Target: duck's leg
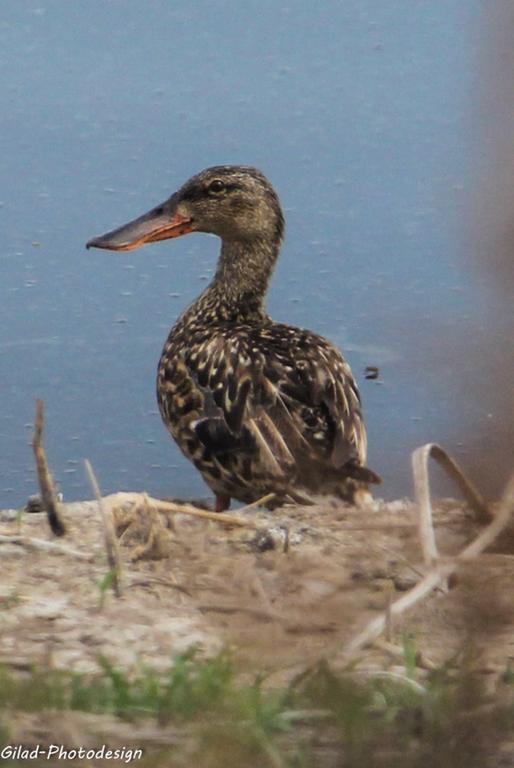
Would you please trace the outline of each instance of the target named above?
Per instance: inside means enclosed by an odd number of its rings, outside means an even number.
[[[225,511],[230,508],[231,497],[225,494],[215,494],[215,512],[220,513]]]

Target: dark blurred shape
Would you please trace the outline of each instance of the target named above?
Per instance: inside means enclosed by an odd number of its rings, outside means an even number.
[[[25,508],[25,513],[40,513],[44,511],[44,509],[40,495],[31,495],[28,499]]]
[[[371,366],[367,365],[365,369],[365,378],[369,380],[374,380],[378,379],[379,375],[379,368],[376,366]]]

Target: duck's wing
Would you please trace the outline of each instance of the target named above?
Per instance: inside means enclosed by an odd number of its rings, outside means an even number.
[[[366,436],[361,413],[359,395],[349,367],[338,350],[323,338],[304,330],[277,324],[265,327],[232,329],[230,334],[216,333],[197,349],[186,363],[203,395],[205,416],[194,425],[197,436],[214,455],[235,452],[245,452],[253,456],[252,464],[256,472],[273,476],[277,481],[320,472],[350,476],[365,482],[376,482],[380,479],[364,466],[366,454]]]

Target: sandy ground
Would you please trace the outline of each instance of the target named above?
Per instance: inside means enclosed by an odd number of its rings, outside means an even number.
[[[63,508],[69,533],[55,540],[44,513],[0,512],[0,664],[21,675],[37,666],[97,674],[101,655],[130,674],[141,671],[141,665],[167,671],[172,657],[195,644],[207,656],[229,646],[241,671],[268,671],[267,684],[282,684],[324,654],[335,666],[349,641],[424,575],[414,505],[406,499],[390,503],[376,501],[366,510],[327,504],[270,511],[248,510],[243,515],[249,527],[228,527],[218,522],[181,515],[162,515],[146,507],[127,503],[116,508],[115,520],[123,567],[121,597],[100,586],[109,572],[98,502],[69,503]],[[466,659],[491,693],[501,695],[506,688],[501,676],[514,656],[514,602],[512,598],[514,535],[509,530],[490,552],[461,568],[447,589],[435,591],[389,627],[387,639],[359,653],[356,667],[366,674],[382,670],[403,673],[402,638],[411,633],[424,667]],[[154,756],[173,754],[173,760],[159,763],[184,768],[196,760],[198,737],[169,723],[164,729],[150,719],[132,724],[108,715],[50,711],[34,713],[11,712],[7,720],[10,743],[124,747],[143,748],[142,768],[156,764]],[[443,500],[434,505],[437,542],[441,556],[453,556],[482,529],[460,501]],[[30,546],[30,537],[59,545],[64,551],[44,550]],[[511,764],[513,744],[501,746]],[[97,766],[126,764],[113,760],[94,762]]]
[[[69,552],[40,551],[24,544],[0,542],[1,571],[0,596],[0,664],[23,670],[36,663],[79,672],[96,672],[100,654],[129,672],[143,664],[164,670],[173,656],[196,643],[207,655],[229,645],[245,668],[291,669],[323,654],[334,658],[347,642],[402,592],[412,587],[424,573],[413,507],[407,499],[386,504],[376,500],[366,511],[342,506],[290,507],[272,512],[251,510],[244,515],[261,529],[229,527],[183,515],[159,516],[154,515],[127,505],[115,515],[124,569],[122,597],[116,598],[110,589],[102,595],[100,584],[108,571],[101,521],[96,501],[64,505],[69,532],[63,539],[53,538],[43,513],[17,515],[12,511],[0,512],[0,535],[45,539],[92,557],[88,562]],[[513,539],[509,533],[490,552],[459,571],[449,590],[435,592],[391,626],[390,641],[399,645],[405,632],[412,633],[423,656],[438,665],[472,645],[478,666],[494,678],[514,656]],[[445,499],[436,504],[435,522],[440,553],[454,555],[481,530],[463,504]],[[366,652],[367,662],[383,666],[402,663],[383,648]]]

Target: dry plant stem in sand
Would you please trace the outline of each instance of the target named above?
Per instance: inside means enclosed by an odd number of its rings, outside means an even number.
[[[453,559],[443,562],[435,560],[432,568],[418,584],[389,606],[387,612],[372,620],[344,649],[344,658],[346,662],[364,647],[372,643],[383,633],[392,617],[400,615],[430,594],[433,589],[442,583],[457,570],[461,563],[476,558],[491,544],[510,522],[514,508],[514,473],[508,482],[501,500],[498,512],[486,528]],[[415,483],[419,512],[425,518],[419,527],[425,536],[425,531],[432,523],[432,513],[428,483],[427,463],[430,455],[444,458],[439,462],[453,479],[456,479],[454,463],[440,447],[429,444],[414,451],[413,462],[415,469]],[[425,556],[432,555],[435,550],[435,538],[432,530],[427,533],[423,548]],[[464,486],[462,473],[458,469],[460,478],[457,482],[462,491]],[[481,499],[480,495],[473,493],[475,500]],[[418,470],[424,461],[424,471]],[[474,487],[466,481],[468,490]],[[487,508],[483,502],[482,511]]]
[[[112,586],[116,597],[120,597],[122,593],[121,582],[122,566],[118,543],[115,533],[114,528],[111,508],[107,509],[102,498],[98,484],[90,462],[86,458],[85,463],[86,471],[98,505],[103,525],[105,545],[108,563],[112,574]]]
[[[41,494],[42,504],[47,514],[48,522],[53,533],[57,536],[63,536],[66,532],[66,527],[63,518],[62,509],[57,497],[52,477],[49,470],[44,449],[42,442],[42,437],[44,422],[44,405],[42,400],[38,399],[36,402],[36,411],[33,440],[32,442]]]
[[[434,443],[428,443],[414,450],[412,454],[412,465],[416,498],[420,507],[424,508],[423,512],[426,518],[425,510],[430,507],[430,498],[428,474],[428,458],[433,458],[456,484],[475,514],[477,522],[489,523],[493,516],[487,503],[474,485],[456,463],[442,447]]]
[[[48,552],[53,552],[59,554],[66,554],[77,559],[88,561],[94,560],[94,555],[76,550],[72,548],[59,544],[55,542],[22,535],[16,535],[12,536],[0,534],[0,543],[7,543],[24,546],[37,550]]]
[[[201,510],[191,505],[165,501],[153,498],[139,493],[119,492],[103,498],[110,508],[121,506],[126,503],[139,504],[145,504],[145,502],[153,506],[156,510],[165,514],[182,514],[213,521],[223,525],[246,527],[257,529],[259,526],[252,520],[243,518],[239,516],[223,513],[210,512],[205,510]],[[244,512],[248,507],[243,507],[239,512]],[[249,508],[254,505],[248,505]]]

